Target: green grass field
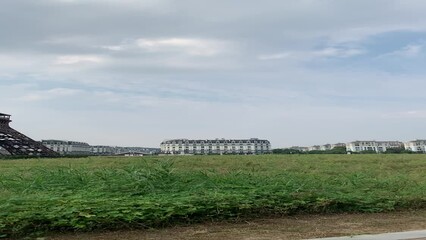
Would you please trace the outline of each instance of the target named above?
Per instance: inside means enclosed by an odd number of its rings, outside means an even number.
[[[87,231],[97,229],[109,229],[159,227],[179,223],[189,223],[203,221],[299,213],[358,212],[380,212],[398,209],[415,209],[426,208],[426,155],[416,155],[274,155],[252,156],[195,156],[120,158],[112,157],[95,157],[78,159],[0,160],[0,236],[4,237],[24,235],[49,231]]]

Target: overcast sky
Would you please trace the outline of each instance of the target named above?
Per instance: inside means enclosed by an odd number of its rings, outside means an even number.
[[[359,140],[410,140],[426,137],[426,17],[426,0],[296,0],[84,0],[0,0],[0,112],[12,114],[12,126],[35,139],[57,139],[83,141],[93,144],[158,147],[162,140],[174,138],[246,138],[255,137],[269,139],[274,147],[321,144]]]

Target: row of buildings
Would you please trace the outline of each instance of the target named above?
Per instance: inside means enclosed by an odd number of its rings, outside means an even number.
[[[129,155],[156,154],[160,153],[165,154],[254,154],[264,154],[271,153],[271,143],[267,140],[255,138],[245,139],[225,139],[204,140],[178,139],[166,140],[161,143],[160,148],[128,147],[106,146],[97,145],[92,146],[87,143],[83,142],[56,140],[42,140],[42,144],[48,148],[63,155]],[[331,150],[337,147],[344,147],[348,153],[367,152],[365,151],[380,153],[388,151],[390,149],[402,149],[418,153],[426,153],[426,140],[416,140],[408,142],[390,141],[355,141],[347,143],[341,143],[320,145],[316,145],[308,147],[303,147],[295,146],[290,148],[293,149],[306,152],[313,151],[326,151]]]
[[[379,153],[388,151],[390,149],[404,149],[412,152],[421,153],[426,153],[426,140],[414,140],[406,142],[394,141],[357,141],[346,144],[346,148],[348,152],[352,152],[373,151]]]
[[[413,140],[415,141],[411,141],[404,143],[404,146],[407,151],[408,150],[415,152],[421,152],[426,153],[426,140]]]
[[[331,150],[337,147],[345,147],[348,153],[354,152],[353,153],[369,151],[372,152],[380,153],[388,151],[390,149],[402,149],[413,152],[422,153],[426,153],[426,140],[414,140],[409,142],[391,141],[355,141],[347,143],[342,143],[321,145],[317,145],[309,147],[298,147],[300,146],[291,147],[291,149],[302,151],[322,151]]]
[[[267,140],[263,140],[256,138],[249,139],[225,139],[203,140],[177,139],[167,140],[162,142],[160,147],[161,153],[166,154],[234,154],[265,154],[271,152],[271,143]]]
[[[266,154],[272,152],[270,141],[253,138],[250,139],[225,139],[203,140],[176,139],[163,141],[160,148],[128,147],[106,146],[98,145],[92,146],[84,142],[56,140],[42,140],[42,144],[48,148],[62,155],[113,155],[138,156],[148,154],[221,154]],[[337,147],[344,147],[347,153],[372,152],[381,153],[394,149],[405,150],[417,153],[426,153],[426,140],[415,140],[406,142],[394,141],[355,141],[347,143],[343,143],[319,145],[308,147],[302,147],[296,146],[289,148],[296,150],[307,152],[312,151],[324,151],[331,150]],[[0,155],[10,155],[7,151],[0,147]]]
[[[92,146],[87,143],[74,141],[52,140],[42,140],[41,143],[48,148],[62,155],[126,155],[130,156],[144,154],[156,154],[160,153],[165,154],[262,154],[271,153],[271,145],[269,141],[256,138],[252,138],[250,139],[227,139],[201,140],[179,139],[167,140],[162,142],[160,148],[125,147],[107,146],[96,145]]]
[[[346,143],[346,148],[347,152],[359,152],[368,151],[372,152],[373,151],[378,153],[387,151],[390,149],[397,149],[395,148],[401,149],[405,148],[404,143],[397,141],[355,141],[347,144]]]
[[[162,154],[262,154],[271,153],[271,145],[269,141],[256,138],[249,139],[225,139],[203,140],[175,139],[163,141],[160,148]],[[295,146],[290,148],[293,149],[306,152],[313,151],[326,151],[335,149],[337,147],[346,149],[346,153],[372,152],[381,153],[389,151],[391,149],[405,150],[418,153],[426,153],[426,140],[414,140],[409,142],[391,141],[355,141],[347,143],[341,143],[320,145],[316,145],[308,147],[303,147]]]
[[[62,155],[126,155],[131,156],[135,155],[152,154],[156,154],[160,152],[158,148],[132,147],[105,146],[98,145],[92,146],[87,143],[83,142],[72,141],[56,140],[42,140],[41,143],[48,148]]]
[[[338,143],[334,144],[330,144],[320,145],[316,145],[308,147],[304,147],[296,146],[291,147],[290,149],[292,149],[305,152],[310,151],[324,151],[331,150],[337,147],[346,147],[346,144],[344,143]]]

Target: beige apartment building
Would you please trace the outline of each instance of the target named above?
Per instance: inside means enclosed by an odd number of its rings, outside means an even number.
[[[404,144],[405,149],[413,152],[417,152],[426,153],[426,140],[416,140],[412,141],[406,142]]]
[[[263,154],[271,152],[271,143],[267,140],[263,140],[256,138],[249,139],[225,139],[203,140],[176,139],[163,141],[161,144],[161,153],[166,154]]]
[[[355,152],[370,151],[374,151],[378,153],[385,152],[386,152],[387,149],[392,148],[403,148],[404,146],[405,145],[401,142],[397,141],[355,141],[346,144],[346,148],[347,152]]]
[[[42,140],[42,144],[48,148],[62,155],[87,155],[91,154],[91,147],[88,143],[82,142],[71,141],[55,140]]]

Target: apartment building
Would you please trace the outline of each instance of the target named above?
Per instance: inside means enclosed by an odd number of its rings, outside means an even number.
[[[316,145],[308,147],[308,151],[317,151],[321,150],[321,146],[319,145]]]
[[[378,153],[385,152],[386,152],[387,149],[392,148],[403,148],[404,146],[405,145],[401,142],[397,141],[355,141],[346,144],[346,148],[347,152],[355,152],[370,151],[374,151]]]
[[[337,147],[346,147],[346,143],[337,143],[335,144],[331,144],[331,149],[333,149]]]
[[[249,139],[225,139],[203,140],[176,139],[163,141],[161,144],[161,152],[165,154],[263,154],[271,152],[271,143],[267,140],[263,140],[256,138]]]
[[[42,144],[48,148],[62,155],[90,155],[92,150],[91,146],[87,143],[83,142],[70,141],[56,140],[42,140]]]
[[[416,140],[412,141],[406,142],[404,144],[405,149],[413,152],[417,152],[426,153],[426,140]]]
[[[115,147],[110,146],[94,145],[96,146],[91,146],[91,153],[95,155],[112,155],[116,153]]]
[[[332,144],[316,145],[304,148],[307,150],[305,151],[326,151],[334,149],[336,147],[344,147],[347,145],[344,143],[335,143],[337,144]]]

